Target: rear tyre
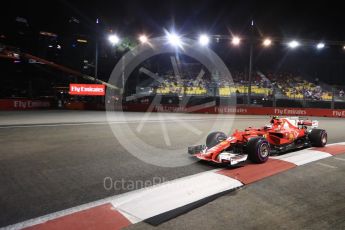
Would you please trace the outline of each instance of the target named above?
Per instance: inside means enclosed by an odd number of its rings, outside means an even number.
[[[266,138],[260,137],[256,137],[249,139],[249,140],[247,144],[247,153],[250,160],[255,163],[263,163],[267,161],[269,157],[270,153],[270,146]]]
[[[312,146],[317,147],[322,147],[326,145],[327,143],[327,132],[325,130],[321,129],[312,129],[308,136],[310,141],[312,145]]]
[[[221,132],[213,132],[211,133],[207,136],[206,143],[207,148],[211,148],[223,141],[227,139],[227,137],[225,133]]]

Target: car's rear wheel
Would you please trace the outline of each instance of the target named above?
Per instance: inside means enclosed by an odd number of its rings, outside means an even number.
[[[211,148],[223,141],[227,139],[227,135],[225,133],[221,132],[213,132],[211,133],[207,136],[206,143],[207,148]]]
[[[270,153],[270,146],[266,138],[262,137],[254,137],[249,139],[247,145],[246,150],[249,158],[252,162],[257,163],[263,163],[267,161],[269,157]]]
[[[325,130],[321,129],[312,129],[308,136],[310,141],[312,145],[312,146],[317,147],[322,147],[326,145],[327,143],[327,132]]]

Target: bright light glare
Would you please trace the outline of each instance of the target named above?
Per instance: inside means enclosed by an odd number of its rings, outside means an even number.
[[[182,46],[182,42],[181,37],[174,33],[170,33],[168,32],[166,36],[168,41],[172,46],[176,46],[177,48],[177,46],[181,47]]]
[[[232,44],[236,46],[240,44],[240,40],[241,41],[239,37],[235,36],[232,38]]]
[[[203,46],[204,46],[208,45],[210,40],[208,36],[204,34],[202,35],[200,35],[199,39],[199,43]]]
[[[148,41],[148,37],[146,35],[142,35],[139,37],[139,41],[144,44],[145,43],[149,42]]]
[[[111,35],[109,35],[108,40],[109,40],[111,44],[115,45],[119,43],[120,41],[119,37],[117,35],[113,34]]]
[[[325,44],[323,43],[318,43],[316,47],[317,49],[321,49],[325,47]]]
[[[297,48],[300,44],[298,41],[294,40],[288,43],[288,45],[289,47],[295,49],[293,48]]]
[[[267,47],[271,45],[272,43],[271,39],[266,38],[263,42],[263,46]]]

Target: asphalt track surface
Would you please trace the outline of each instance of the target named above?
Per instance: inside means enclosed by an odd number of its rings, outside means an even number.
[[[0,228],[5,226],[118,194],[141,188],[142,183],[136,183],[135,187],[128,186],[133,182],[152,181],[158,178],[166,181],[214,169],[214,165],[191,161],[186,154],[183,166],[171,167],[163,167],[164,162],[154,164],[144,161],[124,147],[121,140],[115,137],[112,129],[119,130],[125,133],[131,131],[141,140],[151,146],[161,149],[164,155],[164,149],[180,149],[196,142],[202,143],[205,135],[214,130],[221,130],[229,134],[235,128],[242,129],[249,126],[262,126],[268,122],[270,116],[249,116],[186,114],[173,114],[169,113],[159,114],[125,113],[123,118],[117,113],[113,113],[108,121],[104,112],[86,111],[29,111],[27,112],[0,112]],[[345,229],[345,155],[340,155],[336,158],[329,158],[290,170],[245,187],[233,194],[224,196],[208,204],[158,226],[164,229],[187,229],[191,228],[206,229],[228,229],[232,227],[239,229],[257,228],[282,229],[288,228],[297,229],[303,228],[318,229]],[[319,120],[321,128],[325,128],[329,135],[329,143],[345,142],[344,119],[322,118],[314,118]],[[108,176],[114,181],[124,181],[124,186],[111,189],[104,189],[104,180]],[[153,228],[145,223],[139,223],[128,227],[134,229]],[[168,158],[163,161],[174,161]]]

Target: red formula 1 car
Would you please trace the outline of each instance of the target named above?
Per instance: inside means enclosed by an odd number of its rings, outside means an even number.
[[[249,158],[252,162],[259,163],[263,163],[267,161],[270,154],[278,154],[292,150],[310,146],[321,147],[326,145],[327,141],[327,132],[322,129],[317,129],[318,121],[302,120],[296,117],[284,118],[273,117],[268,125],[261,128],[254,128],[250,127],[241,132],[237,130],[229,137],[222,132],[213,132],[209,134],[206,140],[206,145],[200,145],[189,147],[187,152],[202,160],[230,165],[235,165],[245,161]]]

